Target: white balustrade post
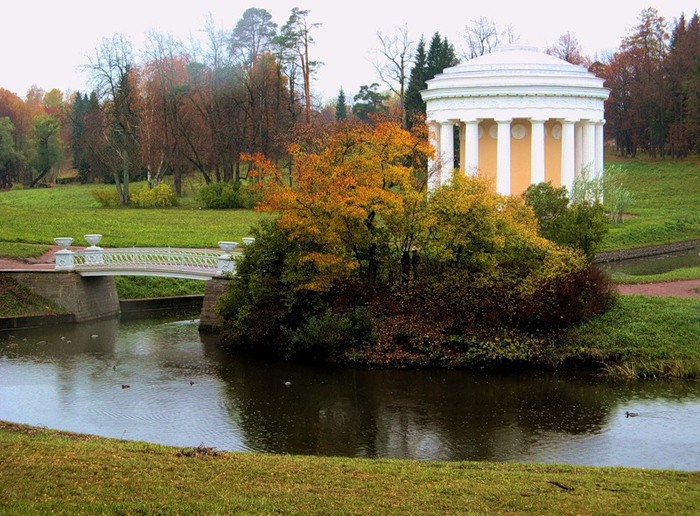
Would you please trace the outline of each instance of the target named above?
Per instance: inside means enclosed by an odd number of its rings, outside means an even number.
[[[90,234],[88,235],[84,235],[85,240],[90,244],[83,252],[85,259],[85,265],[91,266],[98,265],[102,265],[104,262],[103,253],[103,249],[96,244],[100,241],[102,234]]]
[[[75,265],[73,252],[67,249],[74,239],[70,237],[60,237],[53,240],[62,248],[54,254],[55,270],[59,270],[70,271],[74,270]]]
[[[235,273],[235,262],[231,254],[234,249],[239,246],[237,242],[225,241],[219,241],[218,244],[220,248],[225,252],[218,257],[217,266],[217,275],[223,275],[227,273]]]

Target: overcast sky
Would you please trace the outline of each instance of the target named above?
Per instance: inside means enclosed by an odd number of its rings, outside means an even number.
[[[323,24],[314,31],[315,44],[312,48],[312,59],[324,62],[315,79],[314,93],[327,101],[332,100],[343,86],[348,98],[352,98],[362,84],[378,82],[372,63],[380,59],[373,51],[378,47],[377,30],[387,34],[405,23],[414,42],[424,35],[427,42],[436,31],[450,40],[459,54],[462,49],[464,27],[471,21],[481,16],[494,20],[501,30],[510,24],[522,43],[545,49],[568,30],[577,37],[585,53],[592,56],[617,49],[622,38],[637,24],[639,12],[652,5],[671,23],[683,13],[690,19],[698,3],[690,0],[659,0],[652,4],[642,0],[585,0],[580,2],[531,0],[513,1],[492,0],[479,4],[462,0],[388,2],[380,0],[260,0],[256,2],[235,0],[195,0],[185,3],[168,0],[121,0],[117,2],[99,2],[83,0],[48,1],[42,0],[25,1],[11,0],[10,5],[3,5],[0,27],[0,86],[23,97],[32,84],[44,89],[86,90],[85,75],[81,68],[102,39],[116,33],[126,34],[138,51],[143,47],[144,34],[150,29],[171,34],[183,42],[201,30],[210,12],[218,26],[230,31],[248,7],[266,8],[279,27],[285,23],[293,7],[310,10],[309,21]]]

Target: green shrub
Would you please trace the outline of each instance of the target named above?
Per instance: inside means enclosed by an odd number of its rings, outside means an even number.
[[[362,348],[373,343],[377,338],[370,317],[369,310],[365,307],[359,306],[346,313],[334,313],[329,310],[319,316],[313,316],[306,320],[296,331],[291,332],[290,339],[294,347],[295,351],[305,355],[332,360],[340,358],[345,350]]]
[[[118,196],[116,190],[112,189],[100,189],[98,190],[93,190],[92,193],[93,198],[103,207],[109,207],[118,206],[119,204]]]
[[[231,181],[223,183],[212,183],[202,186],[199,191],[199,198],[205,208],[212,209],[228,209],[251,208],[258,202],[258,195],[249,187],[238,181]]]
[[[170,186],[165,183],[161,183],[151,188],[144,186],[132,192],[130,196],[130,201],[133,206],[141,208],[166,208],[176,205],[176,195]]]
[[[544,237],[556,243],[581,250],[590,260],[594,257],[596,249],[607,233],[609,228],[608,220],[603,205],[596,200],[588,200],[588,197],[595,195],[597,191],[595,187],[583,188],[590,184],[582,180],[578,187],[578,196],[572,204],[568,203],[566,187],[554,188],[549,182],[532,185],[522,194],[526,203],[531,207],[537,218],[540,232]]]

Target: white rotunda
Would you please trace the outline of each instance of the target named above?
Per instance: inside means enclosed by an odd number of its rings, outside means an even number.
[[[510,46],[447,69],[427,83],[427,89],[421,92],[427,107],[427,120],[431,141],[436,150],[436,160],[428,166],[431,173],[430,187],[434,188],[450,178],[458,158],[460,172],[494,179],[497,193],[505,195],[520,194],[531,184],[549,181],[556,187],[565,186],[570,193],[576,176],[587,166],[593,176],[603,172],[603,143],[604,103],[611,91],[603,86],[603,80],[584,68],[540,52],[531,47]]]

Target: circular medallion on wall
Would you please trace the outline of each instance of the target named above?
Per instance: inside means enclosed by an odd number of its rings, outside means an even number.
[[[555,124],[552,128],[552,137],[557,140],[561,139],[562,132],[562,128],[561,124]]]
[[[520,124],[514,124],[511,128],[511,134],[514,139],[519,140],[523,139],[527,134],[527,130],[524,125]]]
[[[498,133],[498,125],[496,124],[494,124],[490,126],[489,131],[489,135],[493,140],[497,139]]]

